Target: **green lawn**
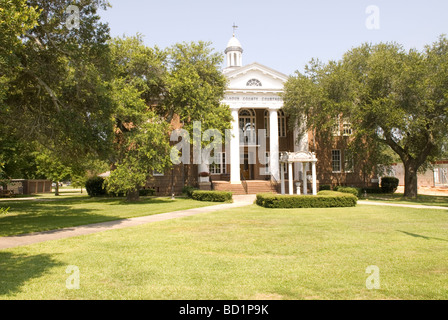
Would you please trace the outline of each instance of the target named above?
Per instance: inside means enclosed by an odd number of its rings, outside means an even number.
[[[410,199],[404,198],[402,193],[396,193],[392,194],[367,194],[367,200],[372,201],[387,202],[391,203],[406,204],[422,205],[433,206],[439,206],[448,207],[448,196],[444,196],[440,195],[441,196],[431,195],[418,195],[416,199]],[[361,200],[364,198],[362,196]]]
[[[105,232],[0,251],[0,299],[448,299],[448,210],[417,209],[373,206],[365,205],[351,208],[311,209],[267,209],[252,205],[247,207],[232,209]],[[366,289],[366,268],[373,265],[379,268],[380,289]],[[69,265],[79,267],[80,289],[67,289],[66,282],[70,275],[66,271]]]
[[[127,203],[123,198],[90,198],[85,195],[70,196],[68,195],[56,197],[53,195],[43,195],[37,200],[16,200],[0,201],[0,208],[10,208],[7,214],[0,215],[0,236],[8,236],[34,232],[51,230],[61,228],[128,218],[150,215],[211,205],[215,205],[218,203],[206,202],[200,202],[184,198],[177,198],[171,201],[171,198],[161,197],[154,198],[142,197],[140,202],[132,203]]]

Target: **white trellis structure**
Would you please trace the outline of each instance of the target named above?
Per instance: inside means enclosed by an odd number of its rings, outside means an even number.
[[[307,182],[306,167],[307,163],[311,163],[312,179],[312,194],[317,196],[317,186],[316,169],[316,165],[317,159],[314,153],[305,151],[300,151],[296,152],[283,152],[280,154],[281,172],[281,194],[285,194],[285,186],[284,169],[286,163],[288,166],[288,172],[289,194],[293,195],[293,163],[300,163],[301,167],[302,174],[302,178],[303,194],[306,195],[307,193]],[[297,188],[297,194],[300,194],[300,183],[298,183]]]

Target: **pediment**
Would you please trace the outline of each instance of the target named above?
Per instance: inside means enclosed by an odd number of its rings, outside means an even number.
[[[228,90],[245,90],[262,91],[269,90],[282,91],[284,84],[287,80],[288,76],[258,63],[254,63],[228,71],[224,73],[228,80]]]

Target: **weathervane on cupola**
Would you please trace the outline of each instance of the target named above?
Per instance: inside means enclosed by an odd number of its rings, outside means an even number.
[[[229,41],[226,48],[225,52],[227,60],[227,70],[233,69],[233,68],[242,66],[242,56],[243,50],[241,45],[237,38],[235,36],[235,31],[238,27],[234,22],[233,24],[233,36]]]

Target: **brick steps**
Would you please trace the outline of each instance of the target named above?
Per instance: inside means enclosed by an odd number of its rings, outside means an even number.
[[[271,185],[270,181],[258,180],[250,180],[246,181],[248,190],[247,194],[268,193],[278,193],[272,185]],[[230,182],[224,181],[213,181],[213,189],[219,191],[229,191],[236,195],[241,195],[246,194],[242,183],[238,184],[230,184]]]

